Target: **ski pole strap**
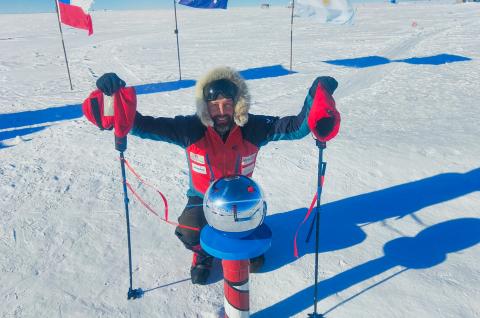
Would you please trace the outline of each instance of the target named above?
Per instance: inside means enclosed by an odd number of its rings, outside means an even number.
[[[169,224],[183,228],[195,231],[200,231],[200,228],[183,225],[169,220],[168,209],[168,203],[166,198],[161,191],[160,191],[153,186],[144,181],[138,173],[134,170],[126,159],[119,158],[123,160],[126,166],[129,170],[141,183],[155,190],[160,197],[161,197],[165,207],[164,211],[164,216],[163,218],[147,203],[143,199],[133,188],[129,182],[125,181],[125,183],[128,188],[132,193],[146,209],[163,221]]]
[[[297,259],[299,257],[298,254],[297,239],[298,233],[301,228],[303,225],[308,219],[315,205],[317,198],[317,193],[316,193],[306,214],[303,220],[299,225],[295,233],[294,240],[294,255]]]
[[[297,259],[299,257],[298,254],[297,240],[298,234],[301,228],[304,224],[309,218],[317,200],[318,192],[314,195],[314,197],[306,214],[304,218],[297,228],[294,238],[294,255]],[[324,177],[322,174],[321,181],[321,185],[323,186],[324,181]]]

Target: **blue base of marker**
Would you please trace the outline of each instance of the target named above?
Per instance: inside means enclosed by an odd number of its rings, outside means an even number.
[[[262,224],[247,236],[243,237],[230,236],[227,232],[218,231],[209,225],[207,225],[201,230],[200,241],[201,245],[204,250],[211,255],[217,258],[225,260],[244,260],[253,258],[262,255],[270,248],[272,239],[272,233],[270,229],[266,224]]]

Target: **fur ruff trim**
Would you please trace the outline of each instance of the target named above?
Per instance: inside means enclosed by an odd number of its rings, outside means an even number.
[[[248,114],[250,106],[250,96],[245,81],[238,72],[231,68],[227,67],[218,67],[210,71],[196,83],[195,92],[197,114],[204,126],[212,126],[213,128],[214,123],[208,111],[207,103],[204,99],[203,94],[203,88],[210,82],[221,79],[226,79],[232,81],[238,88],[238,92],[236,98],[235,97],[236,102],[234,106],[234,122],[239,126],[244,126],[248,120]]]

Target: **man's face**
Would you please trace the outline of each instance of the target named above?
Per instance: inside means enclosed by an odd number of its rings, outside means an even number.
[[[217,99],[212,101],[207,101],[208,111],[211,117],[214,122],[214,127],[220,134],[224,134],[226,132],[231,128],[233,124],[234,104],[232,98],[226,98],[221,95],[219,95]]]

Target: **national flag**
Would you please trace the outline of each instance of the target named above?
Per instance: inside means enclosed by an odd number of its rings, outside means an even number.
[[[60,21],[64,24],[68,25],[75,28],[84,29],[88,31],[88,35],[93,34],[93,27],[91,17],[87,12],[91,5],[94,0],[57,0],[59,9]]]
[[[196,8],[213,9],[227,9],[227,4],[228,0],[179,0],[178,3],[183,5],[192,7]]]
[[[340,24],[344,24],[351,21],[354,15],[354,10],[350,4],[349,0],[297,0],[298,4],[295,6],[296,11],[296,15],[300,17],[313,17],[318,19],[323,22]]]

